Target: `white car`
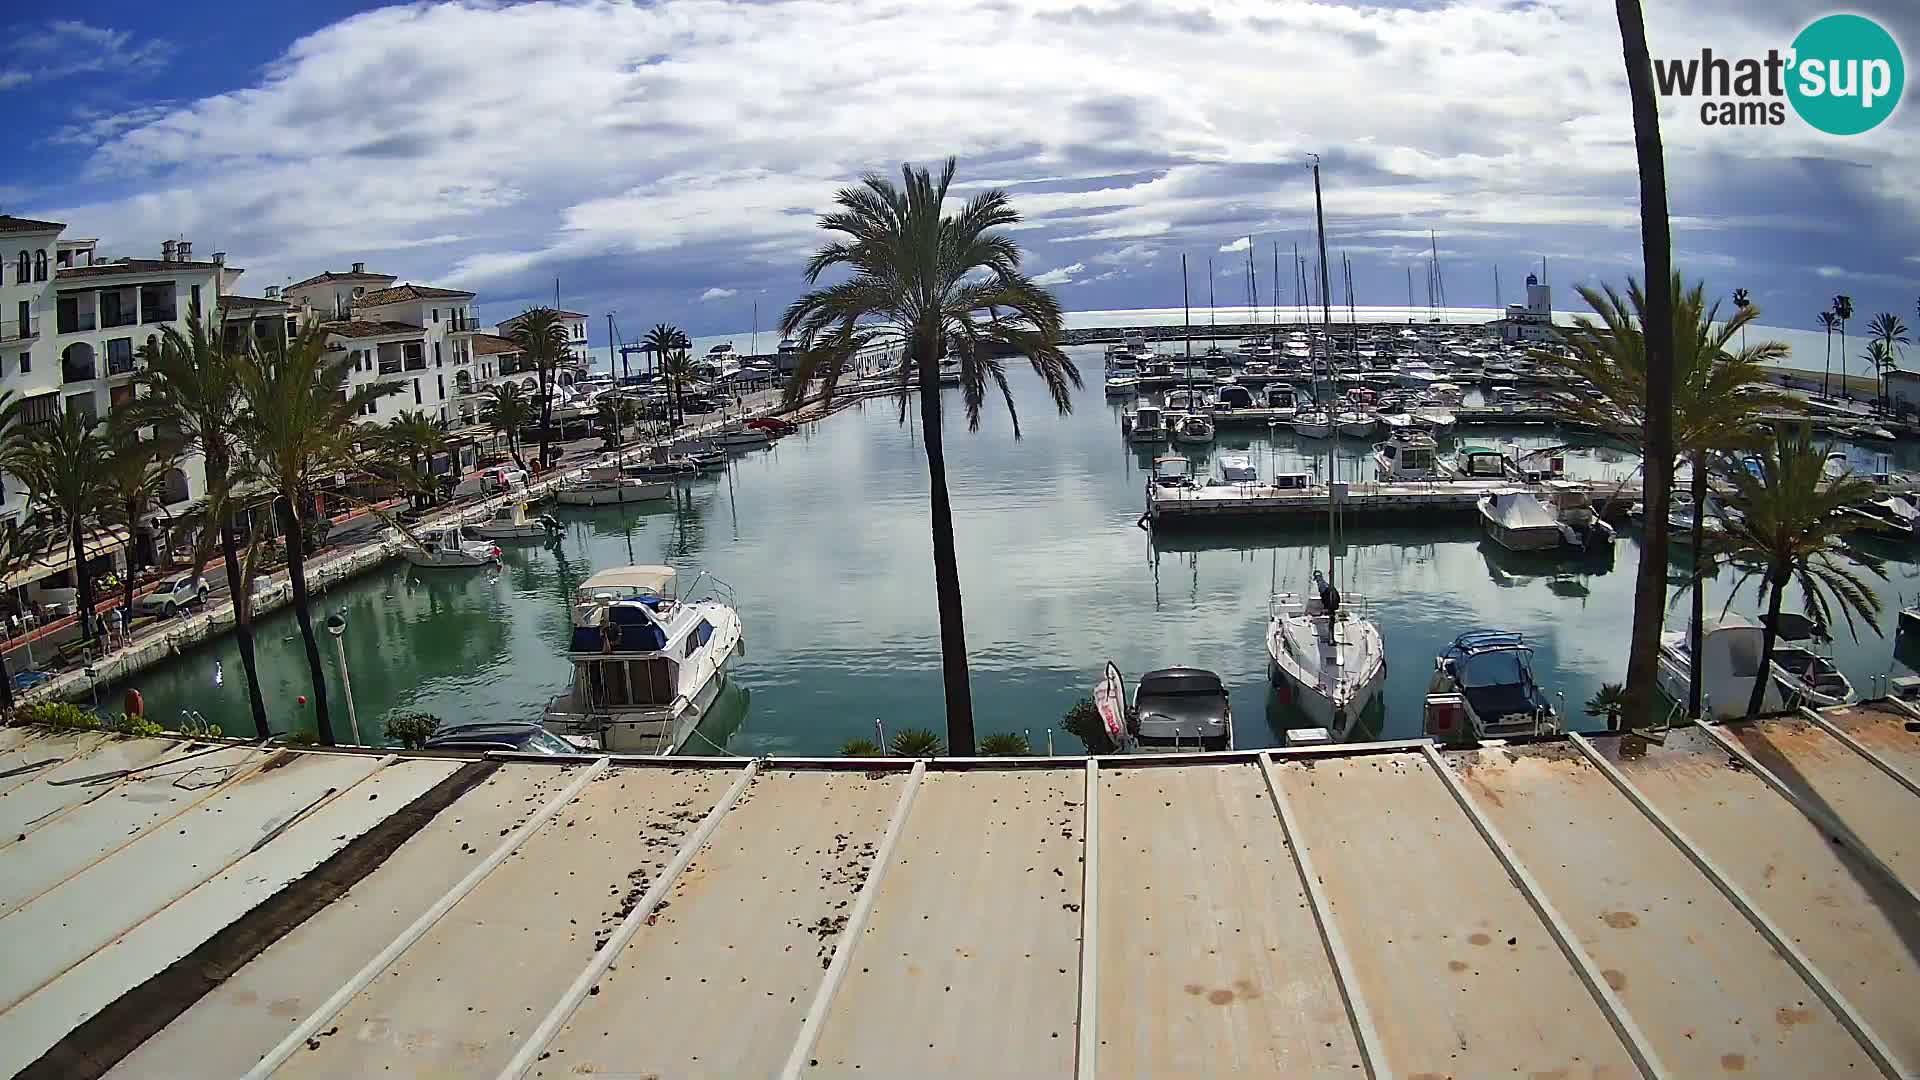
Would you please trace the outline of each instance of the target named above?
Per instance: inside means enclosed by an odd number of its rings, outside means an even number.
[[[136,598],[134,606],[136,614],[156,614],[170,618],[186,607],[196,605],[205,605],[211,588],[204,577],[191,574],[180,574],[165,580],[153,591]]]

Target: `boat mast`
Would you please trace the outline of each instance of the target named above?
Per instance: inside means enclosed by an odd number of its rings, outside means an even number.
[[[1495,306],[1496,312],[1503,310],[1499,272],[1497,262],[1494,268]]]
[[[750,343],[750,355],[757,355],[757,299],[753,301],[752,328],[752,333]]]
[[[1272,283],[1273,297],[1273,337],[1278,344],[1280,321],[1278,311],[1278,245],[1275,241],[1272,245],[1273,267]]]
[[[1210,346],[1217,347],[1217,322],[1215,316],[1215,296],[1214,283],[1215,277],[1213,260],[1210,255],[1208,264],[1209,272],[1209,294]]]
[[[616,366],[615,351],[618,346],[618,340],[614,318],[615,313],[610,310],[607,315],[609,327],[609,375],[613,375]],[[616,448],[622,444],[620,413],[621,399],[617,388],[612,395],[612,409],[614,424],[614,441]]]
[[[1253,239],[1250,233],[1247,238],[1248,242],[1246,263],[1247,267],[1247,281],[1250,311],[1249,315],[1250,323],[1257,328],[1259,320],[1258,313],[1259,302],[1258,297],[1257,278],[1253,253]]]
[[[1409,264],[1406,268],[1407,291],[1408,297],[1408,320],[1410,324],[1415,321],[1414,306],[1414,291],[1411,279],[1411,267]]]
[[[1326,341],[1330,385],[1337,395],[1337,364],[1331,344],[1330,291],[1327,269],[1327,257],[1318,155],[1313,155],[1312,168],[1316,208],[1316,226],[1321,267],[1320,282],[1323,333]],[[1336,522],[1337,510],[1334,490],[1336,459],[1339,440],[1338,412],[1334,412],[1328,419],[1334,421],[1331,425],[1328,462],[1329,517],[1329,585],[1337,589],[1334,555],[1336,539]]]
[[[1186,340],[1185,347],[1187,361],[1190,367],[1192,352],[1190,298],[1189,293],[1190,287],[1187,256],[1183,251],[1182,258],[1183,292],[1183,319]]]

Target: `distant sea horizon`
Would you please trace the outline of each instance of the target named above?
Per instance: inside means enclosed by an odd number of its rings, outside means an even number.
[[[1410,308],[1403,306],[1355,306],[1350,318],[1361,323],[1426,323],[1436,319],[1445,324],[1466,326],[1489,322],[1504,315],[1502,310],[1482,307]],[[1828,339],[1825,332],[1756,324],[1747,329],[1748,345],[1774,340],[1790,346],[1789,358],[1775,366],[1819,372],[1827,362]],[[1243,306],[1193,307],[1190,320],[1197,331],[1211,323],[1278,323],[1283,327],[1318,319],[1319,309],[1305,310],[1286,306],[1251,308]],[[1102,309],[1067,312],[1066,325],[1071,329],[1113,326],[1180,325],[1186,314],[1182,308]],[[749,330],[693,338],[694,354],[703,354],[717,344],[728,343],[739,353],[771,353],[779,346],[777,329],[761,329],[757,334]],[[1843,363],[1839,334],[1832,338],[1833,372],[1871,378],[1873,370],[1866,360],[1866,317],[1857,320],[1860,332],[1849,331],[1845,339],[1848,356]],[[1576,317],[1590,312],[1556,309],[1553,313],[1555,323],[1570,326]],[[1349,321],[1349,310],[1339,306],[1332,312],[1334,322]],[[596,355],[595,370],[607,361]]]

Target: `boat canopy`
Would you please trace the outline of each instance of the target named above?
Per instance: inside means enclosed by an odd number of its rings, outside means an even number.
[[[1149,696],[1199,694],[1224,695],[1225,691],[1219,676],[1213,672],[1203,669],[1189,668],[1168,668],[1145,673],[1136,691],[1136,702]]]
[[[674,567],[662,565],[637,565],[608,569],[596,573],[579,586],[579,595],[586,596],[604,592],[642,592],[663,596],[678,576]]]

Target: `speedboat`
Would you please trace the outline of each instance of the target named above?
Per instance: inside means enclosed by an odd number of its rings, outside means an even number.
[[[626,465],[624,469],[627,475],[643,478],[677,477],[697,475],[701,470],[701,466],[690,458],[685,456],[677,456],[658,461],[652,461]]]
[[[1176,752],[1182,750],[1226,750],[1232,746],[1232,723],[1229,696],[1218,674],[1199,668],[1173,667],[1145,673],[1136,689],[1124,746],[1135,752]]]
[[[1505,480],[1508,475],[1506,454],[1500,450],[1485,446],[1469,445],[1458,448],[1451,460],[1441,462],[1441,471],[1451,479],[1472,480]]]
[[[1203,391],[1186,388],[1171,390],[1166,396],[1165,410],[1172,413],[1207,412],[1213,409],[1213,398]]]
[[[1106,375],[1104,383],[1104,391],[1107,396],[1124,397],[1134,394],[1138,385],[1138,374],[1133,368],[1115,368]]]
[[[1373,458],[1379,480],[1392,482],[1433,480],[1442,478],[1438,468],[1436,443],[1430,435],[1415,431],[1397,431],[1387,441],[1373,445]]]
[[[584,477],[561,486],[553,492],[556,502],[565,505],[598,506],[645,502],[669,498],[673,492],[673,484],[667,481],[647,480],[626,476],[618,467],[603,466],[589,469]]]
[[[1849,680],[1836,666],[1831,656],[1821,651],[1818,646],[1828,641],[1827,635],[1811,619],[1796,613],[1782,612],[1776,625],[1776,640],[1771,659],[1774,684],[1785,696],[1789,707],[1802,705],[1818,708],[1850,704],[1857,700],[1857,695]]]
[[[1179,443],[1200,444],[1211,443],[1215,437],[1216,431],[1213,421],[1205,416],[1197,414],[1191,414],[1182,417],[1176,422],[1173,433],[1173,440]]]
[[[1372,416],[1355,411],[1344,411],[1339,414],[1336,421],[1339,430],[1342,435],[1357,437],[1369,437],[1375,432],[1376,424]]]
[[[1763,628],[1736,616],[1705,626],[1702,639],[1702,713],[1711,720],[1745,717],[1756,679],[1760,678]],[[1686,629],[1663,632],[1657,678],[1662,693],[1677,703],[1688,702],[1690,673],[1693,659]],[[1779,712],[1785,707],[1785,699],[1775,679],[1769,678],[1763,691],[1761,712]]]
[[[1444,742],[1477,743],[1492,739],[1548,734],[1558,730],[1558,717],[1544,690],[1536,683],[1531,663],[1533,652],[1519,633],[1494,630],[1478,630],[1459,635],[1437,659],[1427,698],[1428,734]],[[1459,723],[1444,722],[1454,714],[1446,700],[1436,701],[1449,695],[1457,699]]]
[[[576,590],[568,655],[574,669],[570,689],[548,701],[543,720],[548,730],[565,738],[589,740],[608,752],[656,755],[672,754],[685,743],[722,690],[735,652],[744,652],[743,631],[727,585],[702,572],[683,599],[676,590],[677,571],[668,566],[629,566],[597,572]],[[703,583],[710,583],[707,592],[695,594]]]
[[[468,541],[462,538],[458,527],[444,527],[423,532],[412,538],[417,542],[402,546],[401,554],[411,565],[420,568],[470,568],[498,564],[501,555],[500,548],[489,542]]]
[[[1669,543],[1681,546],[1692,546],[1697,511],[1690,491],[1677,488],[1669,492],[1668,527]],[[1710,496],[1706,514],[1698,520],[1702,536],[1709,542],[1725,531],[1725,524],[1715,512],[1715,502]],[[1645,503],[1635,502],[1629,510],[1629,519],[1643,526],[1645,522]]]
[[[1256,405],[1251,392],[1247,387],[1236,384],[1219,386],[1214,406],[1216,410],[1251,409]]]
[[[1331,434],[1333,426],[1332,420],[1325,411],[1308,411],[1297,414],[1292,423],[1292,427],[1295,433],[1310,438],[1326,438]]]
[[[1158,406],[1141,402],[1129,417],[1128,432],[1131,441],[1157,443],[1167,438],[1168,431],[1163,418],[1163,410]]]
[[[1920,535],[1920,512],[1906,497],[1899,495],[1887,495],[1850,508],[1849,512],[1877,534],[1896,539],[1911,540]]]
[[[713,443],[721,447],[740,449],[756,448],[770,445],[773,436],[764,429],[738,426],[722,429],[711,436]]]
[[[1488,536],[1501,546],[1513,551],[1535,551],[1558,547],[1563,539],[1559,517],[1552,507],[1532,492],[1515,489],[1490,493],[1475,503]]]
[[[1267,637],[1270,680],[1284,700],[1294,703],[1317,725],[1345,740],[1361,714],[1380,693],[1387,673],[1384,645],[1378,626],[1362,614],[1355,613],[1317,570],[1313,573],[1314,594],[1277,593],[1272,599]]]
[[[1841,479],[1852,471],[1850,460],[1846,452],[1834,451],[1826,454],[1823,462],[1822,473],[1823,478],[1830,481]]]
[[[462,531],[465,535],[484,540],[545,539],[559,533],[560,523],[550,515],[534,515],[532,504],[522,501],[513,501],[496,509],[490,517],[479,524],[466,526]]]

